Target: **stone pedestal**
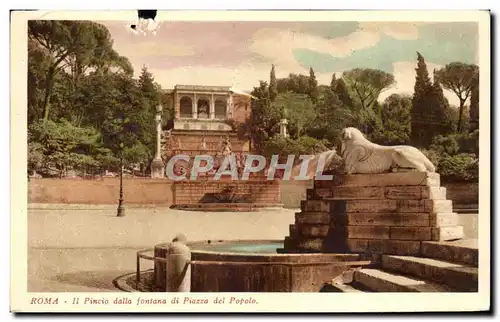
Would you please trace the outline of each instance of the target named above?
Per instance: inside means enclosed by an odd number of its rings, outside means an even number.
[[[290,235],[285,238],[285,252],[325,252],[409,255],[419,255],[422,241],[445,241],[463,238],[463,227],[458,225],[458,215],[452,211],[452,201],[446,199],[446,189],[440,186],[440,178],[438,173],[405,172],[407,173],[363,174],[336,176],[330,181],[315,181],[314,188],[307,191],[307,199],[301,202],[301,212],[295,214],[295,223],[290,228]]]
[[[161,158],[154,158],[151,164],[151,177],[154,178],[164,178],[165,176],[165,165],[162,160]]]

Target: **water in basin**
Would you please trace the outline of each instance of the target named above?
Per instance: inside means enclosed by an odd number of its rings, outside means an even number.
[[[265,242],[245,243],[241,243],[235,242],[233,243],[209,244],[192,247],[196,250],[211,251],[223,252],[236,253],[272,253],[276,254],[278,248],[283,248],[283,242]]]

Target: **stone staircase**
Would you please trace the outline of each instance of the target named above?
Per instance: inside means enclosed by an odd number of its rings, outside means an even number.
[[[405,172],[407,173],[361,174],[335,176],[333,180],[315,180],[313,189],[307,189],[307,199],[301,202],[301,212],[296,213],[295,223],[290,226],[290,234],[284,240],[284,250],[290,252],[320,252],[367,253],[401,255],[419,255],[422,241],[441,241],[463,239],[463,227],[458,224],[458,214],[453,212],[452,201],[446,199],[446,188],[440,186],[440,177],[438,173]]]
[[[283,252],[296,253],[355,253],[375,259],[373,265],[348,271],[327,285],[323,291],[350,292],[476,292],[478,288],[478,255],[477,246],[470,247],[470,241],[461,240],[464,236],[463,227],[459,225],[458,214],[453,212],[452,201],[446,199],[446,188],[440,186],[440,177],[438,173],[405,172],[399,173],[335,175],[332,180],[315,180],[313,189],[308,189],[306,200],[301,201],[301,212],[296,213],[294,224],[290,225],[290,234],[285,239]]]
[[[478,251],[476,247],[466,247],[450,243],[429,243],[425,242],[422,244],[430,247],[422,247],[423,253],[420,257],[391,255],[381,255],[379,264],[374,267],[356,269],[348,271],[325,285],[323,292],[478,292],[478,272],[477,261]],[[438,250],[449,249],[438,253],[434,250]],[[470,243],[472,241],[464,241],[464,244]]]

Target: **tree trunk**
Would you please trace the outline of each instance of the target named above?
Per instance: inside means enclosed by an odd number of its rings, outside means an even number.
[[[45,87],[44,104],[43,102],[44,118],[44,123],[47,122],[49,116],[50,106],[50,100],[52,89],[54,73],[55,68],[52,66],[48,69],[47,74]]]
[[[459,112],[457,126],[457,133],[460,133],[462,129],[462,122],[463,114],[463,110],[465,106],[465,100],[460,99]]]

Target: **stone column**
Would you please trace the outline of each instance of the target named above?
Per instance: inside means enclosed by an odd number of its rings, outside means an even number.
[[[193,96],[192,114],[192,118],[195,119],[197,119],[197,100],[196,93],[194,93]]]
[[[287,123],[288,125],[287,119],[281,119],[280,124],[280,135],[284,138],[286,138],[288,136],[287,129]]]
[[[226,118],[230,119],[232,118],[233,106],[233,99],[232,94],[230,94],[228,100],[227,98],[226,114]]]
[[[210,110],[209,115],[210,119],[215,119],[215,103],[214,94],[211,95]]]
[[[157,113],[155,118],[157,135],[156,140],[156,150],[155,157],[151,164],[151,178],[164,178],[165,166],[161,157],[161,136],[162,106],[158,104],[157,109]]]
[[[175,118],[176,120],[180,118],[180,98],[179,96],[175,91],[173,101],[174,99],[174,104]]]

